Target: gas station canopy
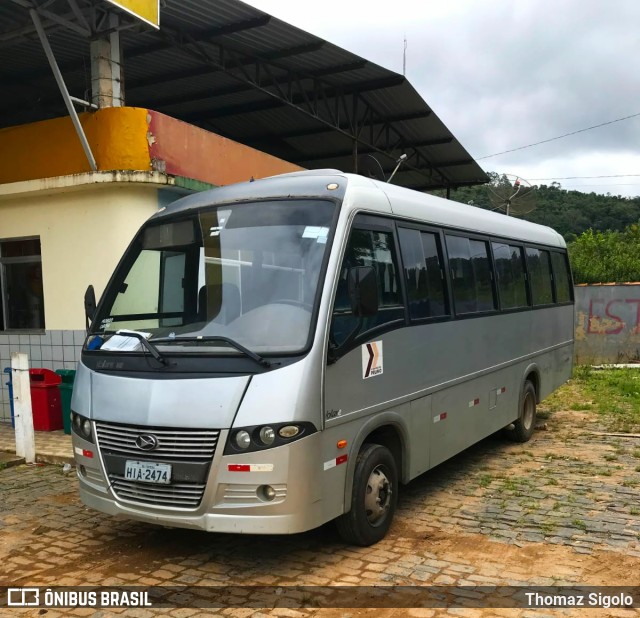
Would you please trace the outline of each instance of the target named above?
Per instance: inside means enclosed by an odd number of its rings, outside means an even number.
[[[70,95],[88,103],[92,98],[92,61],[89,41],[118,32],[121,49],[122,77],[125,105],[151,108],[307,168],[335,168],[387,179],[402,155],[407,155],[393,183],[421,190],[487,183],[488,177],[405,78],[237,0],[163,0],[160,4],[159,29],[153,26],[158,0],[10,0],[0,3],[0,128],[67,115],[67,109],[40,42],[31,12],[36,11]]]

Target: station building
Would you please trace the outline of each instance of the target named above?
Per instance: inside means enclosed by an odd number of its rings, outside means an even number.
[[[484,183],[488,177],[405,78],[236,0],[168,0],[160,5],[161,15],[141,21],[123,6],[157,8],[157,0],[81,0],[52,0],[46,4],[14,2],[0,4],[0,141],[0,370],[9,366],[11,352],[27,352],[32,367],[74,369],[85,334],[84,291],[92,283],[98,298],[122,254],[143,221],[170,202],[192,192],[302,169],[332,168],[386,179],[402,160],[393,182],[421,191]],[[0,390],[0,422],[9,420],[9,400],[4,378]]]

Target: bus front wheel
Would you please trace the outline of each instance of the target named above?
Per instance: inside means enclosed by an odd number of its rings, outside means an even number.
[[[536,393],[534,385],[531,381],[526,381],[524,385],[521,402],[520,417],[515,421],[513,430],[510,433],[512,439],[517,442],[523,443],[528,441],[533,434],[536,422]]]
[[[366,443],[357,455],[352,492],[351,509],[336,520],[338,531],[343,540],[351,544],[369,546],[381,540],[386,534],[393,518],[397,502],[398,475],[395,459],[389,450],[382,445]]]

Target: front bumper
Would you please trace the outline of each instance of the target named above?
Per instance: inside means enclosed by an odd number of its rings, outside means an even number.
[[[220,434],[219,446],[214,454],[201,504],[195,509],[176,508],[138,503],[120,498],[110,485],[98,447],[72,433],[82,502],[87,506],[110,515],[169,526],[220,532],[262,534],[289,534],[301,532],[317,527],[326,521],[321,498],[321,486],[318,477],[322,472],[320,445],[320,433],[316,433],[281,447],[243,454],[222,456],[229,430],[223,430]],[[259,488],[265,485],[273,486],[276,495],[272,501],[266,501]],[[88,457],[86,452],[91,452],[94,457]]]

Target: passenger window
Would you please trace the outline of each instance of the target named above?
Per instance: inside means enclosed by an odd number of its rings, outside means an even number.
[[[492,310],[496,308],[491,275],[491,265],[487,242],[456,236],[447,235],[446,239],[448,252],[455,309],[457,314],[462,314]]]
[[[551,252],[556,294],[556,302],[561,303],[571,301],[571,282],[567,265],[566,254],[555,252]]]
[[[549,253],[548,251],[527,247],[526,251],[527,257],[527,265],[530,277],[530,281],[533,305],[543,305],[553,303],[553,293],[551,275],[551,267]]]
[[[351,234],[342,265],[334,306],[331,334],[334,343],[340,345],[358,324],[358,318],[353,316],[348,291],[348,272],[350,268],[358,266],[373,266],[376,272],[378,281],[379,309],[376,315],[365,318],[361,333],[383,324],[405,318],[396,262],[393,236],[391,232],[358,229],[354,229]]]
[[[522,248],[517,246],[494,242],[492,244],[501,304],[501,309],[509,309],[527,306],[528,304],[527,298],[526,283]]]
[[[399,228],[399,236],[404,265],[404,270],[408,296],[410,317],[414,319],[421,319],[446,315],[448,311],[445,299],[445,290],[442,269],[442,263],[439,238],[433,233],[403,228]]]

